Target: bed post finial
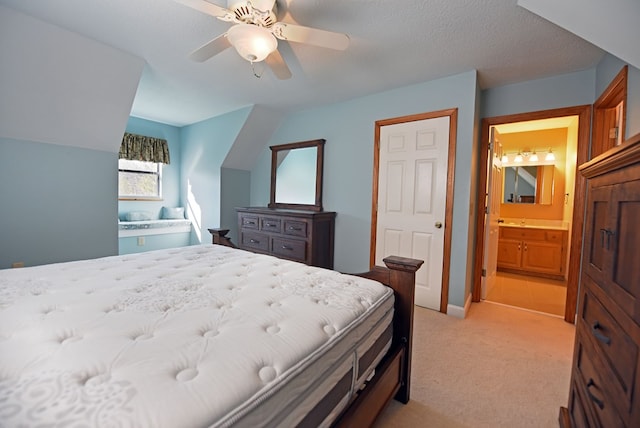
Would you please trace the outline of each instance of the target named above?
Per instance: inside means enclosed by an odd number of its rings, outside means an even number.
[[[234,248],[238,248],[231,242],[230,238],[225,236],[229,231],[229,229],[211,228],[207,230],[212,234],[212,243],[226,246]]]

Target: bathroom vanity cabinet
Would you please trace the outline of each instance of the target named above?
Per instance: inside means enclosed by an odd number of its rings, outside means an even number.
[[[552,278],[562,280],[565,274],[567,242],[568,231],[559,229],[548,229],[526,226],[500,226],[497,265],[497,270]]]

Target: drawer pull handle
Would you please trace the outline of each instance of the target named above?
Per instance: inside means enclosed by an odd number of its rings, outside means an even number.
[[[300,227],[289,226],[289,230],[301,231],[303,229]]]
[[[261,242],[259,241],[254,239],[250,239],[250,243],[260,244],[259,243]]]
[[[606,229],[602,228],[600,229],[601,239],[601,247],[605,247],[607,250],[611,247],[610,246],[611,237],[615,235],[615,231],[613,231]],[[605,235],[606,237],[606,246],[605,243]]]
[[[609,345],[611,341],[611,339],[600,332],[601,327],[598,321],[595,321],[592,326],[591,329],[592,334],[601,342],[604,344]]]
[[[251,221],[245,221],[244,224],[247,225],[255,225],[255,222]]]
[[[289,250],[293,250],[293,248],[285,245],[282,245],[282,249]]]
[[[268,223],[264,224],[268,227],[276,227],[276,224]]]
[[[601,410],[604,409],[604,401],[595,396],[591,391],[591,387],[596,387],[594,380],[590,378],[587,384],[587,393],[589,397]]]

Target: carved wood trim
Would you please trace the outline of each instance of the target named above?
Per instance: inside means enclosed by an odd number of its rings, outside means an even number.
[[[640,132],[620,145],[613,148],[605,152],[588,162],[579,166],[579,171],[588,179],[596,177],[596,176],[640,162]]]

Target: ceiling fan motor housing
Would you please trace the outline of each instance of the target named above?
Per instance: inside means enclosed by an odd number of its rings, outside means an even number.
[[[228,0],[228,7],[235,15],[237,22],[257,25],[263,27],[270,28],[276,21],[275,10],[276,6],[274,1],[272,8],[268,10],[260,10],[253,4],[261,2],[253,2],[249,0]],[[271,2],[268,0],[267,4]]]

